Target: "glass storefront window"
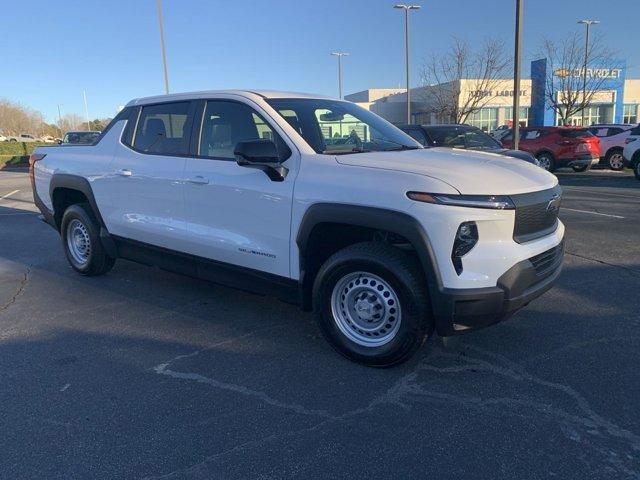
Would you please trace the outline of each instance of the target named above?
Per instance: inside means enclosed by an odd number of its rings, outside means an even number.
[[[613,104],[604,104],[602,105],[597,105],[589,107],[584,111],[584,126],[589,126],[594,124],[609,123],[613,122]],[[574,126],[583,126],[582,119],[582,112],[578,112],[568,119],[567,125]],[[558,115],[556,122],[556,125],[562,125],[562,121]]]
[[[529,107],[519,107],[519,121],[520,125],[528,126],[528,121]],[[513,110],[513,107],[505,107],[505,115],[504,119],[505,123],[511,125],[512,120],[513,116],[512,114]]]
[[[638,104],[625,104],[623,112],[623,123],[638,123]]]
[[[479,110],[469,115],[464,123],[477,127],[486,132],[492,131],[497,128],[498,120],[498,108],[482,108]]]

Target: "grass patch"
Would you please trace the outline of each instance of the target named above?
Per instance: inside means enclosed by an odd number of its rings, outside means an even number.
[[[0,156],[12,155],[13,156],[27,156],[31,154],[36,147],[41,146],[51,146],[56,145],[51,143],[27,142],[0,142]]]

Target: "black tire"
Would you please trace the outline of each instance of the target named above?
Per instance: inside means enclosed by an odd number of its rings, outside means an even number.
[[[572,169],[576,172],[585,172],[591,169],[591,164],[588,164],[586,165],[577,166],[577,165],[572,166]]]
[[[607,153],[605,157],[605,163],[611,170],[618,171],[622,170],[624,167],[622,152],[622,149],[618,148],[611,148]]]
[[[539,152],[536,157],[540,163],[541,167],[550,172],[552,172],[556,170],[555,160],[552,154],[548,152]]]
[[[638,180],[640,180],[640,161],[639,161],[635,163],[634,170],[635,178]]]
[[[112,269],[115,263],[115,259],[108,256],[102,245],[99,236],[99,225],[89,205],[85,203],[72,205],[65,210],[61,224],[61,236],[64,251],[68,261],[74,270],[83,275],[92,276],[102,275]],[[79,222],[84,228],[88,235],[88,241],[90,248],[85,262],[81,262],[76,259],[70,249],[68,237],[69,233],[69,225],[75,221]]]
[[[380,242],[366,242],[349,246],[335,253],[322,266],[315,279],[313,290],[313,304],[316,320],[324,336],[334,349],[349,359],[365,365],[376,367],[389,367],[409,359],[423,343],[427,335],[432,334],[434,326],[426,283],[423,273],[415,266],[417,261],[406,252]],[[392,289],[398,300],[398,326],[394,328],[395,332],[388,342],[382,345],[363,345],[349,338],[339,326],[340,320],[333,315],[332,296],[337,284],[357,272],[363,272],[382,279]],[[384,303],[383,310],[393,313],[394,309]]]

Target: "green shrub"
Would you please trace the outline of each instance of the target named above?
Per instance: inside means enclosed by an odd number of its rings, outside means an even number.
[[[27,156],[31,154],[35,147],[40,146],[51,146],[56,145],[51,143],[25,142],[0,142],[0,155],[10,155]]]
[[[28,166],[28,162],[29,156],[21,155],[0,155],[0,170],[7,167],[24,167]]]

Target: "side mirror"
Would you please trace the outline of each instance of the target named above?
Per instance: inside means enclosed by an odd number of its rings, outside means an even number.
[[[242,141],[237,143],[234,152],[237,164],[240,166],[259,169],[265,172],[272,181],[283,181],[288,172],[287,168],[282,166],[276,145],[273,141],[266,139],[259,139],[257,140]]]

